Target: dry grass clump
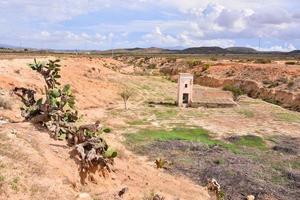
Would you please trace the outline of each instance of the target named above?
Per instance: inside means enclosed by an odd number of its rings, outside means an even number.
[[[11,100],[3,96],[0,96],[0,108],[8,109],[12,109],[13,104]]]

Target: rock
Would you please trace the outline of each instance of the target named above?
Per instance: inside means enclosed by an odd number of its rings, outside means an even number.
[[[252,195],[248,195],[247,198],[247,200],[255,200],[255,197]]]
[[[11,132],[11,134],[16,135],[17,133],[18,132],[14,129],[12,129]]]
[[[76,200],[92,200],[92,197],[87,193],[79,193],[77,196]]]
[[[218,194],[221,190],[220,184],[213,178],[212,179],[208,179],[208,183],[207,186],[206,186],[209,191],[212,191],[217,193]]]
[[[162,196],[158,194],[155,194],[153,198],[153,200],[163,200],[166,199]]]
[[[128,187],[124,187],[123,189],[118,192],[118,196],[121,197],[128,191]]]

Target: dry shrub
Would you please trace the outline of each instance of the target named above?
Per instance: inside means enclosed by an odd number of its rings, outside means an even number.
[[[5,109],[12,109],[13,104],[11,100],[3,96],[0,96],[0,107],[4,108]]]

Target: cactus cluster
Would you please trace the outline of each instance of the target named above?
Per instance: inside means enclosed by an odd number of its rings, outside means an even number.
[[[14,92],[22,99],[24,106],[21,110],[25,119],[34,123],[40,123],[46,127],[51,132],[55,139],[67,139],[70,145],[76,145],[75,149],[81,158],[82,163],[81,170],[86,171],[94,165],[99,165],[104,164],[103,168],[108,168],[108,163],[112,163],[114,156],[115,158],[118,153],[109,149],[105,141],[97,134],[99,126],[99,122],[95,123],[95,125],[85,125],[78,127],[76,126],[79,116],[75,106],[76,101],[70,85],[61,86],[59,80],[61,77],[59,73],[61,65],[59,64],[60,60],[50,60],[46,63],[37,62],[34,58],[34,63],[29,64],[30,68],[36,71],[42,75],[46,83],[45,90],[45,97],[36,100],[34,95],[35,91],[24,88],[15,88]]]

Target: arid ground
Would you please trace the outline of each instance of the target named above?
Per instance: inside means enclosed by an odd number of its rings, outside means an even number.
[[[300,197],[300,116],[298,104],[291,101],[290,97],[284,96],[282,101],[269,103],[260,99],[261,95],[243,95],[238,98],[236,107],[228,108],[179,108],[175,106],[177,84],[174,81],[178,72],[185,71],[192,72],[197,75],[196,81],[204,86],[197,86],[207,90],[213,90],[207,86],[213,86],[215,90],[221,90],[223,85],[202,84],[208,77],[217,79],[223,83],[221,79],[233,77],[243,81],[253,73],[251,80],[259,83],[259,87],[283,91],[287,89],[292,93],[292,100],[299,96],[299,83],[300,67],[296,64],[286,70],[285,60],[273,61],[276,66],[254,63],[247,65],[245,60],[241,61],[218,60],[207,69],[203,63],[189,63],[183,71],[179,66],[184,60],[169,61],[160,58],[153,61],[132,59],[127,57],[119,57],[115,59],[97,56],[38,56],[39,61],[60,57],[62,66],[62,84],[71,84],[77,101],[77,106],[87,123],[100,120],[103,125],[113,131],[102,136],[117,150],[119,155],[115,160],[115,171],[105,177],[98,178],[96,184],[87,180],[86,184],[81,184],[76,161],[70,158],[69,153],[72,149],[66,145],[65,141],[54,141],[43,128],[23,121],[20,110],[21,102],[11,91],[16,87],[24,87],[36,90],[40,96],[43,92],[43,79],[27,66],[36,55],[1,55],[0,64],[0,101],[4,102],[0,111],[0,199],[76,199],[87,193],[93,199],[120,199],[118,192],[127,187],[123,199],[153,199],[154,194],[159,194],[167,199],[184,199],[189,200],[215,199],[214,195],[205,188],[208,178],[215,178],[221,186],[222,193],[225,199],[244,199],[249,195],[254,195],[258,199],[280,199],[293,200]],[[129,100],[129,109],[125,111],[123,102],[119,94],[126,87],[135,92]],[[154,162],[157,157],[170,161],[165,169],[156,169]],[[279,81],[282,73],[286,79]],[[257,77],[256,73],[266,77]]]

